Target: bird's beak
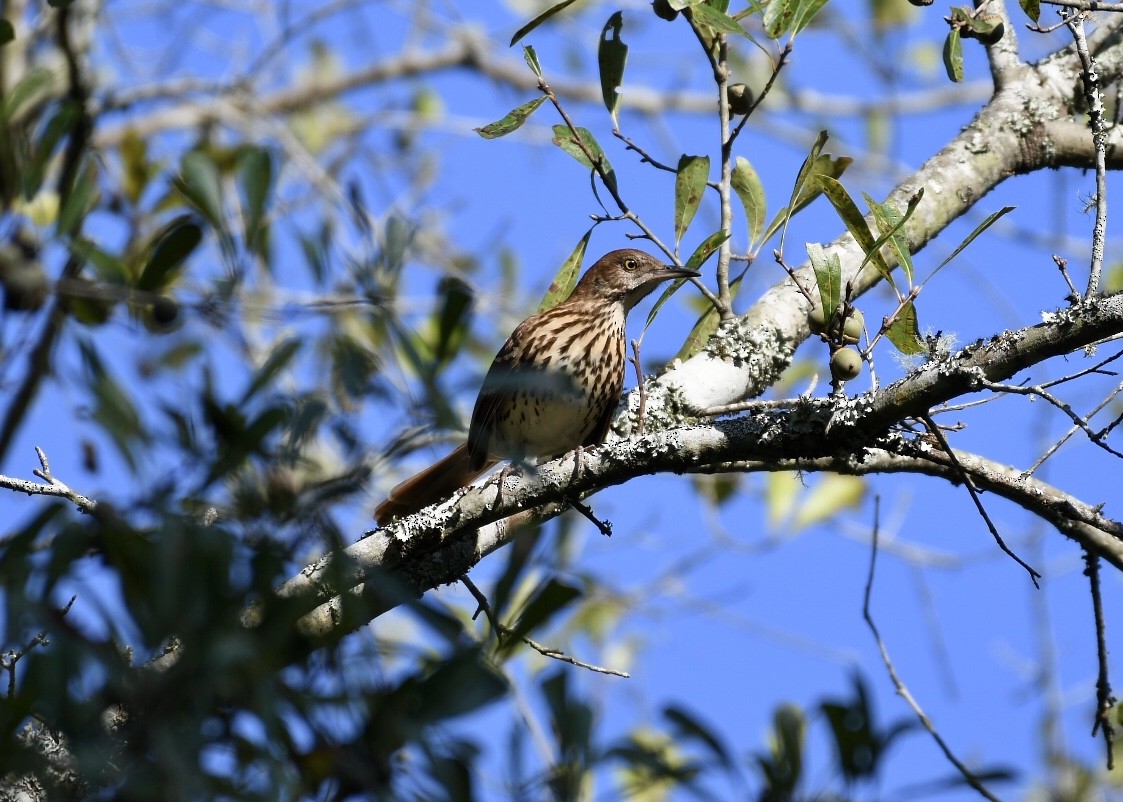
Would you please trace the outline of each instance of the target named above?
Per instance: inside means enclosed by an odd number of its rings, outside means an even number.
[[[683,278],[700,277],[702,274],[698,271],[672,265],[666,265],[666,278]]]

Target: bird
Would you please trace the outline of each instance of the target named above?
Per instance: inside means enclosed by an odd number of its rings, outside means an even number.
[[[608,252],[588,269],[567,299],[549,309],[530,316],[515,328],[495,357],[485,377],[472,412],[467,441],[439,461],[396,486],[374,512],[380,527],[450,496],[505,459],[517,464],[552,459],[578,448],[596,446],[604,440],[623,389],[626,358],[626,315],[635,305],[664,281],[701,276],[698,271],[666,264],[641,250],[623,249]]]

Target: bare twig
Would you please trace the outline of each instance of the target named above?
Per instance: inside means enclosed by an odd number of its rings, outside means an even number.
[[[1000,549],[1026,570],[1029,574],[1035,586],[1039,587],[1038,579],[1042,575],[1031,567],[1009,548],[1001,536],[982,503],[977,489],[972,478],[962,466],[943,433],[928,415],[922,417],[929,431],[947,455],[960,475],[976,507]]]
[[[34,475],[43,480],[46,484],[37,483],[26,480],[0,475],[0,488],[12,490],[30,495],[40,495],[62,497],[74,503],[81,511],[90,513],[96,508],[97,502],[75,491],[51,473],[48,461],[45,452],[37,446],[35,449],[42,467],[33,471]]]
[[[880,497],[875,497],[874,520],[871,548],[871,554],[864,595],[863,616],[877,644],[881,657],[896,691],[905,701],[923,726],[931,735],[945,756],[960,773],[968,784],[985,798],[994,802],[1000,802],[982,783],[969,768],[958,759],[900,678],[897,672],[871,613],[871,601],[878,547]]]
[[[1093,550],[1085,549],[1084,556],[1086,565],[1084,573],[1089,579],[1094,614],[1098,665],[1098,675],[1096,685],[1096,696],[1097,704],[1092,733],[1093,737],[1101,728],[1106,748],[1106,767],[1109,772],[1114,768],[1113,755],[1113,748],[1115,729],[1112,719],[1112,712],[1116,701],[1112,692],[1109,677],[1106,638],[1106,628],[1102,602],[1099,569],[1099,556]]]
[[[1100,278],[1103,264],[1107,217],[1106,152],[1106,127],[1102,94],[1097,66],[1094,57],[1090,54],[1084,30],[1084,12],[1073,14],[1067,10],[1062,10],[1062,17],[1073,36],[1082,68],[1084,88],[1094,149],[1096,185],[1096,214],[1091,247],[1091,259],[1089,280],[1085,297],[1092,298],[1100,292]]]
[[[622,671],[595,665],[577,659],[559,650],[544,646],[526,636],[519,636],[523,642],[544,656],[598,673],[626,678],[630,678],[630,674]],[[512,629],[500,623],[495,616],[486,597],[472,581],[465,574],[460,580],[476,600],[480,611],[484,613],[496,634],[500,640],[513,634]]]

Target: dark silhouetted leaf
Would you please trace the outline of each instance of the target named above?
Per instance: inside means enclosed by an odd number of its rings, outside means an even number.
[[[274,348],[267,359],[256,371],[243,395],[240,403],[245,404],[272,381],[290,362],[302,346],[302,341],[294,337],[282,341]]]
[[[189,255],[197,248],[202,238],[202,230],[190,215],[185,215],[172,222],[166,229],[166,233],[158,240],[147,263],[137,281],[137,289],[148,292],[158,291],[166,288]]]
[[[598,50],[598,62],[602,97],[606,107],[613,119],[614,125],[618,126],[617,111],[620,100],[620,91],[629,47],[620,39],[622,24],[622,12],[616,11],[609,19],[602,30]]]
[[[505,644],[505,652],[517,646],[522,638],[543,625],[563,609],[584,595],[581,589],[553,578],[538,588],[523,608]]]
[[[274,185],[274,171],[273,156],[268,149],[257,147],[251,147],[244,150],[239,157],[237,178],[245,209],[245,242],[248,249],[258,251],[265,219]]]

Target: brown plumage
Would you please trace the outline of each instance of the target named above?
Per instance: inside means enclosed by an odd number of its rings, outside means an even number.
[[[472,414],[467,443],[433,465],[396,486],[374,514],[380,526],[397,516],[407,515],[444,498],[468,484],[502,459],[521,461],[555,458],[579,446],[593,446],[603,441],[623,388],[626,357],[625,315],[663,280],[699,275],[696,271],[670,267],[639,250],[625,249],[607,253],[586,272],[568,299],[547,311],[530,316],[515,329],[496,356],[484,380]]]

